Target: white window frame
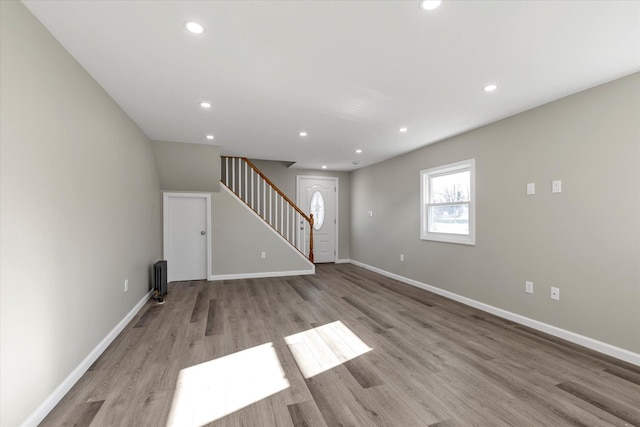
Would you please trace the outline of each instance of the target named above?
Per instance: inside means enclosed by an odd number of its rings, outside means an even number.
[[[420,171],[420,239],[426,240],[459,244],[475,245],[475,220],[476,216],[475,211],[475,158],[427,169]],[[428,231],[428,217],[429,211],[428,206],[430,186],[430,181],[432,177],[461,172],[466,170],[470,171],[470,190],[469,213],[469,235],[435,232]]]

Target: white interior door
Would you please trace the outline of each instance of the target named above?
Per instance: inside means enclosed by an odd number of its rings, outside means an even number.
[[[210,228],[210,195],[206,194],[186,193],[164,193],[163,199],[164,247],[164,257],[167,261],[167,281],[201,280],[208,278],[208,257],[210,242],[209,232]]]
[[[298,190],[297,199],[298,206],[307,214],[312,213],[314,216],[314,237],[313,241],[314,245],[314,262],[318,263],[335,262],[336,258],[337,205],[337,178],[321,177],[310,177],[298,176],[297,183]],[[304,229],[305,241],[309,242],[309,228],[305,221]]]

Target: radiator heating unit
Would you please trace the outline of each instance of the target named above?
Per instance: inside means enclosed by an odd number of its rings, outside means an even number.
[[[153,298],[162,303],[167,292],[167,260],[162,260],[157,262],[153,266],[153,285],[154,289]]]

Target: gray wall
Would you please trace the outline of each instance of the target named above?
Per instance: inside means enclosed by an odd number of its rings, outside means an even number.
[[[351,258],[364,263],[635,352],[640,351],[640,74],[634,74],[399,157],[353,172],[351,178]],[[475,247],[419,240],[419,170],[469,158],[476,158],[477,229]],[[553,179],[562,179],[562,194],[550,194]],[[561,301],[549,300],[550,286],[560,287]],[[524,293],[524,280],[534,281],[535,294]],[[536,182],[536,196],[526,196],[527,182]],[[405,262],[399,262],[399,253],[405,253]],[[367,210],[374,210],[374,217],[367,217]]]
[[[212,271],[214,275],[296,271],[306,271],[313,268],[312,264],[307,260],[294,248],[277,235],[248,209],[246,205],[225,189],[212,195]],[[261,258],[261,251],[266,252],[266,258]]]
[[[149,268],[161,255],[160,190],[150,142],[136,126],[92,78],[70,56],[19,1],[1,1],[0,6],[0,102],[1,240],[0,312],[1,342],[1,426],[17,426],[28,417],[150,290]],[[123,279],[129,279],[129,292],[123,293]]]
[[[185,191],[216,192],[220,191],[220,162],[219,147],[210,145],[160,141],[153,141],[153,149],[162,191]]]
[[[346,172],[337,172],[321,170],[308,170],[292,169],[288,168],[286,163],[274,161],[256,160],[251,160],[264,174],[288,196],[292,201],[296,202],[296,176],[316,176],[339,177],[339,210],[338,214],[339,218],[338,240],[338,259],[350,259],[350,238],[351,230],[350,223],[351,219],[350,208],[350,194],[351,190],[350,177],[350,173]]]

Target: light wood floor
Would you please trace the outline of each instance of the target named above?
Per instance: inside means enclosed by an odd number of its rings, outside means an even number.
[[[43,422],[43,426],[184,426],[204,424],[215,426],[559,426],[568,425],[591,426],[640,426],[640,368],[605,356],[351,265],[318,265],[316,276],[210,282],[172,282],[163,306],[150,301]]]

